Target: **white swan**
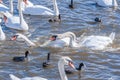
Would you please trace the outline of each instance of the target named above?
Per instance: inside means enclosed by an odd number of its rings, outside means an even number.
[[[0,41],[4,41],[6,38],[5,34],[2,29],[0,24]]]
[[[73,66],[73,61],[70,59],[72,58],[70,58],[66,56],[67,57],[63,56],[65,57],[61,57],[58,62],[58,67],[61,79],[62,80],[68,80],[67,76],[66,76],[64,68],[64,65],[68,65],[73,68],[75,69],[74,64]],[[29,77],[23,78],[21,79],[17,77],[12,74],[10,74],[10,78],[13,80],[48,80],[48,79],[39,77],[35,76],[37,77]]]
[[[24,0],[24,3],[22,3],[23,8],[22,6],[23,14],[36,15],[46,15],[44,16],[49,15],[49,16],[52,15],[59,16],[59,11],[56,0],[53,0],[54,11],[44,6],[40,5],[35,5],[31,2],[28,0]]]
[[[28,25],[25,21],[23,17],[23,16],[20,4],[21,4],[22,0],[18,0],[19,2],[19,16],[15,16],[11,14],[8,12],[2,13],[4,14],[4,18],[6,27],[8,27],[14,29],[20,30],[27,31],[29,27],[28,26]]]
[[[109,35],[111,36],[106,37],[108,36],[98,36],[94,35],[90,36],[81,37],[78,39],[74,33],[70,32],[68,32],[61,34],[57,34],[51,37],[51,43],[48,43],[54,46],[52,47],[56,46],[57,47],[61,46],[61,47],[65,46],[76,47],[86,47],[93,50],[101,50],[105,49],[108,45],[112,44],[115,37],[115,33],[113,32]]]
[[[100,6],[101,6],[108,7],[106,6],[110,7],[114,6],[118,6],[117,1],[115,0],[96,0],[96,3]]]

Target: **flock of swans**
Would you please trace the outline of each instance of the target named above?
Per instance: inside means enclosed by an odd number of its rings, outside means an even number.
[[[61,34],[57,34],[50,36],[49,40],[42,44],[36,44],[30,40],[24,35],[20,33],[17,33],[13,36],[12,36],[11,40],[16,40],[21,38],[24,39],[28,46],[32,46],[47,47],[45,46],[56,47],[54,48],[58,47],[62,48],[63,47],[69,47],[76,48],[85,47],[94,50],[102,50],[106,48],[108,46],[113,43],[113,41],[115,38],[115,32],[110,32],[112,33],[108,36],[97,36],[99,35],[84,36],[84,34],[79,37],[76,36],[75,33],[69,31]],[[54,16],[55,18],[56,19],[52,21],[58,21],[60,20],[60,15],[56,0],[53,0],[53,6],[54,10],[52,10],[44,6],[40,5],[36,5],[31,2],[28,0],[18,0],[17,8],[19,12],[19,15],[14,15],[13,12],[14,12],[13,5],[13,0],[9,0],[10,8],[6,6],[2,3],[2,0],[0,0],[0,16],[2,16],[1,21],[0,19],[1,23],[3,19],[4,22],[6,27],[18,30],[26,31],[29,30],[29,26],[24,19],[23,14],[32,15],[41,15]],[[61,78],[61,80],[68,80],[66,74],[65,75],[64,65],[68,65],[75,69],[74,64],[73,66],[73,61],[68,57],[61,57],[58,62],[58,67]],[[102,6],[118,6],[117,1],[115,0],[96,0],[97,5]],[[47,79],[39,77],[29,77],[23,78],[21,79],[17,77],[12,74],[10,74],[10,78],[13,80],[47,80]],[[0,41],[2,41],[6,39],[6,37],[0,25]],[[73,5],[73,0],[71,0],[71,5],[69,5],[70,8],[74,8]],[[17,58],[14,58],[14,60],[18,60]],[[49,20],[51,21],[53,20]]]

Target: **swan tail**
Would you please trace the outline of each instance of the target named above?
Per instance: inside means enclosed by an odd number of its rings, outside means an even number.
[[[21,79],[17,77],[12,74],[9,74],[9,75],[11,79],[12,80],[19,80]]]
[[[108,36],[113,40],[115,39],[115,32],[113,32]]]

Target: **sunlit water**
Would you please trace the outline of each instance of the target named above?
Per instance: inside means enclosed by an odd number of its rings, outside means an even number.
[[[22,32],[11,29],[8,28],[3,25],[2,24],[2,28],[5,33],[7,37],[7,41],[1,42],[0,47],[0,80],[10,80],[9,74],[13,74],[21,78],[29,76],[30,77],[34,76],[38,76],[46,78],[50,80],[60,80],[60,78],[58,70],[57,63],[61,55],[62,56],[68,56],[72,58],[76,67],[81,62],[82,62],[87,66],[82,70],[80,74],[76,73],[71,75],[67,75],[69,80],[119,80],[120,78],[120,49],[119,51],[120,45],[120,35],[119,37],[120,31],[120,15],[119,17],[120,12],[120,8],[118,7],[117,9],[111,8],[105,8],[96,6],[94,0],[88,1],[90,0],[75,0],[74,3],[74,9],[69,9],[68,6],[70,4],[70,0],[57,0],[62,20],[60,23],[50,23],[47,21],[51,18],[49,17],[37,16],[28,16],[24,15],[24,17],[30,28],[28,32]],[[73,49],[75,48],[64,48],[60,49],[50,48],[41,48],[39,47],[35,48],[31,48],[27,47],[24,41],[10,41],[10,37],[16,33],[18,32],[22,33],[27,36],[30,40],[35,41],[40,41],[40,44],[41,43],[48,39],[51,34],[67,32],[67,31],[71,31],[75,33],[78,37],[79,36],[83,33],[87,33],[84,35],[104,35],[109,36],[110,32],[115,32],[116,34],[114,42],[112,46],[113,48],[105,50],[97,51],[90,50],[85,48]],[[25,62],[19,63],[11,61],[13,57],[19,55],[24,55],[25,50],[29,50],[31,53],[29,56],[29,60]],[[48,68],[46,69],[42,68],[42,62],[46,61],[47,52],[51,52],[51,63],[53,66],[52,68]],[[32,2],[36,4],[40,4],[48,7],[53,8],[51,0],[31,0]],[[101,23],[95,23],[94,21],[95,17],[99,17],[103,20],[102,21]],[[8,2],[5,1],[7,0],[4,0],[5,3],[8,7]],[[119,5],[120,0],[117,0]],[[14,2],[15,7],[17,3]],[[15,9],[15,13],[17,14],[17,12]]]

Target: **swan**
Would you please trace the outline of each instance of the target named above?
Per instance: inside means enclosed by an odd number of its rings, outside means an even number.
[[[64,56],[60,58],[58,62],[58,69],[60,74],[61,80],[68,80],[68,79],[65,73],[64,69],[64,65],[68,65],[73,68],[75,69],[75,67],[73,63],[72,59],[67,56]],[[10,76],[11,80],[47,80],[49,79],[39,77],[35,76],[37,77],[29,77],[23,78],[21,79],[12,74],[8,75]]]
[[[0,41],[4,41],[6,38],[5,34],[2,29],[0,24]]]
[[[97,5],[101,6],[106,7],[118,6],[117,1],[115,0],[96,0]]]
[[[20,30],[27,31],[29,27],[28,26],[28,25],[25,21],[23,17],[23,16],[20,4],[21,4],[22,0],[18,0],[19,2],[19,16],[15,16],[11,14],[7,11],[8,12],[3,13],[4,15],[4,19],[6,27],[12,28],[13,29]]]
[[[2,0],[0,0],[0,12],[4,12],[9,11],[12,15],[13,13],[13,0],[9,0],[9,7],[11,8],[9,8],[3,4]],[[2,15],[2,14],[1,13],[1,15]]]
[[[52,15],[59,16],[59,11],[56,0],[53,0],[54,11],[44,6],[40,5],[35,5],[31,2],[28,0],[24,0],[24,3],[22,3],[23,7],[22,6],[23,10],[22,8],[23,12],[23,14],[36,15],[46,15],[44,16],[48,15],[51,16]]]
[[[17,33],[13,36],[12,36],[11,40],[16,40],[17,38],[20,39],[24,39],[27,45],[27,46],[31,47],[32,46],[33,47],[38,45],[28,39],[26,36],[20,33]]]
[[[112,44],[115,37],[115,33],[113,32],[109,35],[111,36],[99,36],[95,35],[87,36],[80,38],[82,37],[78,38],[77,38],[75,34],[72,32],[66,32],[62,34],[58,34],[54,35],[50,38],[51,42],[50,44],[54,46],[54,45],[58,47],[61,46],[61,47],[65,46],[76,47],[86,47],[93,50],[101,50],[105,49],[108,45]]]
[[[17,62],[21,62],[26,61],[26,60],[28,57],[29,51],[26,51],[25,54],[25,56],[17,56],[13,57],[13,61]]]

